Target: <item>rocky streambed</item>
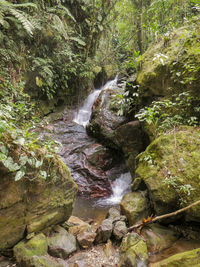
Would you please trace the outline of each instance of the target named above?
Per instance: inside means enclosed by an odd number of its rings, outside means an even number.
[[[0,215],[9,214],[6,224],[6,232],[2,233],[4,240],[3,246],[4,256],[6,250],[17,244],[14,248],[14,253],[18,266],[52,266],[87,267],[120,266],[124,267],[131,266],[185,266],[192,264],[197,267],[200,262],[199,221],[199,210],[198,206],[178,216],[172,217],[167,221],[159,221],[163,224],[151,224],[135,230],[137,232],[129,232],[128,227],[153,214],[159,215],[177,210],[183,206],[198,200],[198,181],[197,176],[199,168],[198,159],[200,131],[197,127],[183,127],[158,138],[147,147],[149,141],[148,136],[138,121],[129,121],[124,117],[119,117],[110,105],[113,95],[124,90],[115,83],[99,91],[99,95],[91,106],[92,114],[87,130],[81,125],[77,124],[77,115],[74,122],[74,111],[65,109],[62,113],[51,114],[35,131],[39,134],[41,139],[55,140],[61,143],[60,155],[63,161],[69,167],[71,175],[78,186],[78,195],[72,217],[68,218],[72,212],[72,204],[76,190],[76,186],[72,181],[68,170],[59,162],[60,168],[54,169],[54,164],[47,164],[48,168],[52,167],[52,183],[34,186],[35,182],[26,185],[28,195],[19,195],[12,201],[8,201]],[[12,239],[9,234],[15,203],[19,205],[24,204],[24,215],[20,229],[18,222],[13,229]],[[15,184],[11,183],[9,189],[12,195],[19,187],[24,188],[25,184],[21,183]],[[165,183],[178,174],[181,178],[175,184]],[[191,191],[185,191],[180,189],[189,184],[193,187]],[[0,262],[0,266],[7,266],[6,260],[2,258]],[[84,127],[88,119],[87,115],[83,122]],[[22,237],[26,239],[18,244]],[[118,207],[109,209],[113,205]]]

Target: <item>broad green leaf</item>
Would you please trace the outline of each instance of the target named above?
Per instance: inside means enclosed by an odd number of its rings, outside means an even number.
[[[45,171],[40,171],[39,173],[42,179],[46,180],[47,176],[47,172]]]
[[[36,160],[35,167],[38,168],[41,166],[42,166],[43,162],[43,160],[40,161]]]
[[[7,147],[3,145],[1,148],[1,152],[5,155],[8,156],[8,151]]]
[[[23,169],[19,169],[21,170],[17,171],[15,178],[15,181],[19,181],[25,174],[25,171]]]

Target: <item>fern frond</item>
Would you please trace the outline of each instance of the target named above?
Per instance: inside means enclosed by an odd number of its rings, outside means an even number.
[[[25,3],[21,4],[18,4],[12,5],[12,8],[20,8],[18,7],[26,8],[31,7],[37,9],[38,7],[36,4],[32,3]]]
[[[75,22],[77,21],[75,19],[67,7],[63,6],[64,5],[60,5],[57,7],[65,11],[66,14]]]
[[[22,24],[25,30],[31,35],[33,35],[33,33],[34,27],[30,21],[26,18],[24,13],[20,11],[13,9],[9,9],[10,13],[19,20]]]
[[[64,25],[63,21],[58,17],[60,16],[54,15],[53,14],[53,18],[54,26],[53,26],[59,33],[60,34],[67,40],[68,39],[68,35],[66,29],[66,25]]]
[[[73,40],[79,44],[83,46],[87,45],[86,44],[84,41],[79,38],[75,37],[70,37],[71,40]]]

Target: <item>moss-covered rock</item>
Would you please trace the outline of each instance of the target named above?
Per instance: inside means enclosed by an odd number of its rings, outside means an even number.
[[[11,247],[24,237],[25,233],[25,228],[27,234],[34,232],[38,232],[47,227],[53,224],[57,224],[68,219],[71,214],[77,190],[77,187],[73,181],[68,168],[57,155],[52,158],[47,158],[44,151],[37,149],[34,154],[40,159],[43,158],[42,170],[46,172],[48,176],[45,180],[38,176],[39,169],[30,169],[20,181],[15,182],[14,179],[13,174],[0,163],[0,186],[1,190],[0,197],[0,251]],[[21,149],[18,145],[9,143],[10,148],[14,148],[10,155],[17,161],[19,157]],[[29,155],[29,151],[27,150],[27,155]]]
[[[199,21],[197,20],[196,24],[183,27],[171,33],[169,37],[164,37],[159,41],[151,46],[142,56],[143,60],[141,65],[141,69],[138,74],[137,82],[140,86],[140,90],[142,97],[167,96],[188,90],[191,90],[194,94],[198,95],[199,91],[200,78],[199,73],[200,60],[199,45],[200,36],[199,25]]]
[[[128,234],[122,241],[120,248],[120,265],[121,267],[125,267],[129,266],[131,267],[135,267],[140,266],[137,264],[145,264],[145,266],[148,262],[148,256],[147,247],[145,242],[139,235],[135,233],[130,233],[132,234]]]
[[[198,200],[199,200],[200,190],[199,183],[200,175],[200,160],[199,156],[200,152],[200,129],[197,127],[187,127],[185,126],[170,132],[159,137],[147,147],[146,151],[138,156],[138,167],[136,171],[137,176],[142,178],[148,189],[151,202],[157,215],[159,215],[171,212],[186,206]],[[185,219],[189,221],[200,221],[200,206],[199,205],[190,209],[185,212]]]
[[[145,218],[149,216],[150,215],[150,211],[147,197],[146,196],[146,192],[132,192],[125,194],[120,204],[122,212],[127,218],[129,222],[130,226],[134,224],[143,218]]]
[[[200,248],[193,250],[181,253],[176,254],[164,260],[157,263],[151,264],[152,267],[180,267],[178,266],[186,267],[190,266],[199,267],[200,265]]]
[[[44,234],[39,234],[30,240],[26,242],[27,241],[22,241],[15,246],[14,249],[14,254],[18,263],[19,263],[25,259],[27,257],[38,256],[47,255],[48,253],[47,254],[48,249],[47,240]]]

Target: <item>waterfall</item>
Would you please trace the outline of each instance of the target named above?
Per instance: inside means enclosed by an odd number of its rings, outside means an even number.
[[[121,201],[123,196],[130,190],[130,186],[132,181],[132,178],[129,172],[127,173],[121,174],[119,178],[118,178],[114,181],[113,182],[111,186],[112,190],[112,192],[111,196],[107,198],[99,199],[96,203],[101,206],[107,206],[107,205],[111,206],[119,204]]]
[[[76,123],[85,127],[89,122],[90,117],[92,112],[92,106],[94,102],[95,102],[99,95],[102,90],[105,90],[109,88],[113,88],[117,86],[118,75],[117,75],[114,80],[108,81],[104,86],[99,89],[96,89],[87,97],[82,106],[79,110],[75,115],[73,121]]]

